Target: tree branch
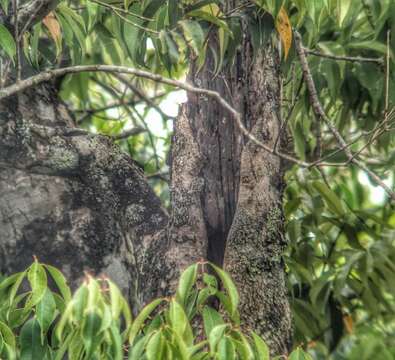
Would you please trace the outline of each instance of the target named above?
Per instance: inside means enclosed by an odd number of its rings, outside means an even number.
[[[129,137],[137,135],[141,133],[146,132],[146,129],[141,128],[137,127],[138,128],[134,128],[127,130],[126,130],[121,133],[116,135],[112,135],[111,138],[114,140],[121,140],[126,139]]]
[[[294,31],[295,45],[302,68],[303,76],[310,95],[310,102],[316,115],[324,121],[333,135],[340,147],[342,148],[350,163],[352,163],[357,166],[366,173],[380,186],[384,189],[391,198],[391,199],[395,201],[395,192],[385,184],[381,178],[366,166],[366,165],[356,158],[341,135],[326,114],[319,100],[316,88],[314,82],[307,60],[301,36],[297,31]]]
[[[16,84],[11,85],[5,88],[0,89],[0,101],[9,97],[15,94],[42,83],[64,75],[83,72],[102,72],[124,74],[132,75],[183,89],[191,93],[202,94],[215,99],[218,103],[221,106],[231,114],[242,133],[256,144],[266,150],[267,152],[272,153],[286,160],[297,164],[304,167],[310,167],[309,163],[298,159],[292,156],[273,149],[260,141],[247,130],[243,124],[241,114],[230,105],[218,92],[211,90],[199,88],[194,86],[189,83],[171,79],[147,71],[123,66],[109,65],[81,65],[44,71],[37,75],[27,78]]]
[[[162,109],[149,97],[141,90],[124,76],[120,74],[114,74],[115,77],[125,85],[143,101],[148,105],[154,109],[161,115],[163,119],[170,119],[174,121],[175,117],[168,115],[162,111]]]
[[[381,65],[385,62],[382,58],[372,58],[360,57],[342,56],[334,55],[313,50],[303,47],[304,52],[309,55],[313,55],[315,56],[322,57],[339,61],[360,62],[370,62],[375,63]]]

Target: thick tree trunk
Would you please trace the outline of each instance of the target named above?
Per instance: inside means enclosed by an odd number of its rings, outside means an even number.
[[[58,101],[50,86],[46,85],[32,90],[13,99],[0,104],[0,264],[0,271],[8,273],[25,269],[31,262],[35,254],[40,261],[52,264],[62,269],[75,286],[87,270],[96,274],[104,273],[113,278],[125,292],[130,292],[133,305],[140,307],[140,287],[139,269],[146,245],[155,234],[167,224],[167,216],[161,208],[160,202],[146,182],[144,176],[132,160],[106,137],[90,135],[75,128],[64,105]]]
[[[226,245],[225,268],[231,274],[239,289],[241,301],[240,308],[242,322],[247,328],[251,328],[264,337],[274,354],[286,354],[291,344],[291,320],[284,275],[284,266],[282,254],[286,244],[284,233],[284,220],[282,208],[283,178],[283,170],[280,159],[276,156],[268,153],[251,141],[246,141],[241,155],[240,176],[240,184],[237,207]],[[279,111],[279,83],[278,60],[269,45],[264,53],[257,55],[251,63],[248,75],[246,101],[248,105],[244,114],[249,124],[251,133],[259,140],[273,147],[279,132],[280,124],[276,115]]]
[[[247,328],[253,329],[265,338],[274,354],[286,354],[291,346],[291,318],[286,289],[284,264],[281,256],[286,244],[284,233],[284,220],[282,208],[283,180],[284,169],[279,158],[267,152],[243,136],[231,117],[213,100],[189,95],[188,102],[184,105],[176,122],[173,146],[173,179],[182,179],[184,184],[172,180],[173,210],[172,222],[182,223],[182,234],[172,227],[170,246],[172,258],[178,259],[171,275],[177,276],[178,272],[193,260],[198,260],[207,249],[206,258],[226,268],[237,284],[241,298],[240,310],[243,322]],[[198,74],[192,64],[188,80],[199,86],[215,90],[223,94],[224,98],[243,114],[245,125],[257,139],[273,147],[280,127],[278,114],[280,110],[279,60],[276,52],[269,43],[258,53],[252,54],[250,39],[246,35],[234,66],[214,77],[214,60],[209,55],[202,70]]]

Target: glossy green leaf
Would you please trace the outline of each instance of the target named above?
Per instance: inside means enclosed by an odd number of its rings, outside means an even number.
[[[71,293],[70,289],[67,284],[67,282],[64,276],[59,270],[54,267],[50,265],[44,265],[44,266],[49,273],[51,277],[54,281],[55,282],[58,289],[63,298],[66,303],[70,301],[71,297]]]
[[[16,45],[13,37],[6,27],[4,25],[0,24],[0,48],[4,50],[7,55],[13,59],[16,53]]]
[[[30,286],[32,290],[31,292],[31,296],[26,306],[33,306],[40,302],[44,295],[47,289],[47,278],[45,270],[43,266],[36,260],[30,267],[27,272],[27,278],[29,282]]]
[[[181,304],[185,306],[186,302],[187,302],[188,296],[192,288],[196,281],[197,277],[198,264],[194,264],[190,266],[181,274],[181,276],[178,284],[177,295],[177,301]]]
[[[56,314],[56,304],[53,296],[50,290],[47,288],[44,295],[40,301],[36,306],[36,314],[37,320],[44,335],[48,330],[53,321]]]
[[[196,54],[200,54],[203,48],[204,42],[204,35],[203,31],[201,27],[197,21],[187,20],[181,20],[183,21],[179,21],[179,25],[180,25],[183,31],[183,33],[186,39],[189,46],[191,46],[195,53]]]
[[[230,276],[225,272],[218,267],[213,264],[209,264],[215,271],[218,276],[221,280],[223,286],[226,290],[230,300],[230,315],[231,317],[235,317],[237,313],[237,309],[239,301],[239,298],[237,289]]]
[[[270,358],[270,354],[268,346],[266,344],[262,338],[258,336],[255,332],[252,332],[251,334],[254,341],[255,349],[257,356],[258,359],[263,360],[269,360]]]
[[[304,352],[301,348],[298,348],[292,352],[289,357],[289,360],[311,360],[313,359],[308,353]]]
[[[327,185],[319,181],[314,181],[313,183],[313,187],[318,191],[325,200],[328,205],[329,209],[339,216],[344,216],[345,214],[345,210],[341,201],[338,197],[332,190],[327,187]]]
[[[163,301],[163,299],[156,299],[144,307],[139,314],[135,319],[130,329],[129,338],[129,342],[132,346],[134,342],[134,341],[142,326],[147,319],[151,314]]]
[[[46,345],[43,345],[41,341],[41,329],[38,321],[35,318],[31,319],[22,327],[19,340],[20,341],[21,351],[20,360],[31,360],[44,359],[46,351]]]

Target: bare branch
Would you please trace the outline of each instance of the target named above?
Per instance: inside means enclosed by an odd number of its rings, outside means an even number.
[[[79,122],[84,120],[84,118],[88,117],[96,113],[102,112],[108,110],[124,106],[135,106],[142,103],[144,101],[140,100],[136,100],[132,99],[128,101],[116,101],[105,106],[100,107],[96,108],[80,109],[73,109],[73,112],[78,113],[84,115],[77,121]],[[162,92],[158,94],[157,94],[150,98],[148,98],[152,101],[163,98],[168,93],[166,92]]]
[[[162,111],[162,109],[149,97],[145,94],[136,86],[124,76],[120,74],[114,74],[115,77],[128,87],[130,88],[130,90],[134,93],[142,100],[154,109],[165,119],[170,119],[174,121],[175,117],[168,115]]]
[[[221,94],[215,91],[196,87],[189,83],[171,79],[146,71],[138,69],[121,66],[111,65],[82,65],[49,70],[45,71],[37,75],[24,79],[18,84],[14,84],[0,90],[0,100],[5,99],[17,93],[42,83],[64,75],[83,72],[102,72],[124,74],[132,75],[183,89],[192,93],[201,94],[205,95],[214,99],[225,109],[231,114],[242,133],[256,144],[264,149],[269,153],[273,153],[286,160],[297,164],[304,167],[309,167],[309,163],[298,159],[292,156],[278,151],[273,149],[260,141],[249,132],[243,124],[241,114],[230,105],[226,100],[222,98]]]
[[[167,172],[157,172],[155,173],[146,175],[147,179],[159,179],[166,182],[169,182],[169,173]]]
[[[315,56],[322,57],[339,61],[360,62],[368,62],[375,63],[380,65],[384,64],[384,60],[381,58],[372,58],[360,57],[342,56],[334,55],[313,50],[303,47],[303,51],[304,50],[306,54]]]
[[[145,129],[137,127],[125,131],[119,134],[111,136],[113,140],[121,140],[126,139],[132,136],[133,136],[146,132],[146,129]]]
[[[363,163],[357,159],[348,147],[348,145],[326,114],[319,100],[317,92],[309,66],[307,60],[301,36],[297,31],[294,31],[295,45],[302,68],[304,79],[310,95],[310,102],[316,115],[324,121],[333,135],[340,147],[340,148],[344,149],[344,152],[350,162],[357,166],[366,173],[380,186],[384,189],[391,198],[395,201],[395,192],[385,184],[381,178],[371,170]]]

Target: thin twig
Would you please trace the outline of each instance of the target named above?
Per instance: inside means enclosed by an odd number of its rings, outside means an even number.
[[[154,138],[151,131],[150,130],[147,123],[144,118],[137,110],[133,108],[133,111],[136,115],[140,121],[143,125],[145,130],[147,133],[149,142],[150,142],[153,151],[153,155],[155,162],[156,169],[159,171],[160,168],[159,157],[156,146]]]
[[[113,10],[116,15],[124,21],[137,28],[144,31],[154,34],[158,36],[159,34],[159,32],[146,27],[140,25],[135,23],[124,16],[118,11],[117,10]]]
[[[130,81],[120,74],[114,74],[114,78],[115,77],[129,88],[139,98],[146,103],[151,107],[157,111],[164,119],[170,119],[174,120],[176,118],[173,116],[167,115],[167,114],[163,112],[161,108],[149,97],[145,94],[136,86]]]
[[[114,140],[123,140],[129,138],[129,137],[138,135],[147,131],[145,129],[137,127],[127,130],[126,130],[121,133],[116,135],[112,135],[111,138]]]
[[[153,21],[153,19],[141,15],[130,11],[123,8],[117,7],[113,5],[97,0],[88,0],[90,1],[97,4],[112,10],[115,11],[119,11],[117,12],[122,13],[125,15],[130,15],[143,20],[149,21]]]
[[[395,201],[395,192],[384,183],[382,179],[359,160],[353,156],[353,154],[348,147],[346,142],[326,114],[319,100],[317,92],[309,66],[307,60],[301,37],[298,31],[294,31],[295,46],[302,68],[303,76],[310,95],[310,102],[316,115],[322,119],[329,128],[340,147],[344,149],[345,154],[350,161],[352,163],[369,175],[376,183],[384,189],[391,198]]]
[[[146,177],[148,179],[152,179],[157,178],[163,181],[168,182],[169,182],[169,173],[167,172],[158,172],[151,174],[147,174]]]
[[[291,107],[288,112],[286,119],[282,122],[280,129],[274,143],[273,150],[274,151],[276,151],[278,144],[280,138],[289,121],[296,106],[299,96],[303,83],[303,81],[301,81],[298,88],[297,93],[297,94]]]
[[[334,55],[326,53],[324,53],[314,50],[303,47],[303,51],[304,50],[306,54],[315,56],[322,57],[339,61],[360,62],[369,62],[376,63],[382,65],[385,61],[381,58],[372,58],[360,57],[342,56]]]

